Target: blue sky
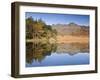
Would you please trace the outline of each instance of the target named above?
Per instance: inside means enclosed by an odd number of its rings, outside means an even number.
[[[26,12],[25,15],[26,18],[31,17],[35,20],[38,19],[43,19],[41,20],[45,21],[45,23],[49,25],[56,24],[68,24],[72,22],[78,24],[78,25],[82,25],[89,26],[89,24],[90,16],[88,15],[83,15],[69,14],[61,14],[47,13],[38,13],[30,12]]]

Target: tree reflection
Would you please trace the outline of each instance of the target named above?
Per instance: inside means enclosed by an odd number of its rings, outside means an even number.
[[[50,56],[51,54],[52,53],[56,51],[57,47],[57,45],[53,43],[54,44],[46,43],[33,43],[31,42],[29,43],[30,42],[26,43],[26,61],[27,63],[31,63],[35,61],[41,62],[46,56]]]
[[[27,42],[26,45],[26,62],[30,64],[34,62],[37,62],[42,63],[40,62],[46,58],[46,56],[50,56],[55,53],[54,52],[58,53],[56,54],[67,54],[71,55],[71,56],[76,54],[79,53],[83,53],[88,52],[89,54],[89,44],[87,43],[75,43],[63,44],[51,43],[53,44],[49,43],[40,43],[42,42],[37,43],[31,42]]]

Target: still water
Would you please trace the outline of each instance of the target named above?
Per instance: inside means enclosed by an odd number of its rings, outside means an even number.
[[[76,65],[89,64],[89,45],[86,43],[76,43],[60,44],[52,44],[48,43],[44,44],[45,43],[41,44],[43,43],[26,43],[26,67],[35,67],[39,66],[37,67],[42,66],[56,66],[71,65]]]

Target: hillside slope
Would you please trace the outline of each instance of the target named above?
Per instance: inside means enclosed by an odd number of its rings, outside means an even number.
[[[80,36],[89,36],[89,27],[87,26],[81,26],[74,23],[69,23],[71,24],[56,24],[52,25],[52,28],[56,30],[58,35],[67,35]]]

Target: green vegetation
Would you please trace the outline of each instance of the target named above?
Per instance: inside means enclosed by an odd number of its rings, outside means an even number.
[[[28,63],[32,63],[33,59],[35,61],[41,62],[47,55],[51,55],[51,52],[55,52],[56,50],[56,46],[55,44],[57,33],[56,29],[52,29],[52,28],[51,26],[46,24],[42,19],[35,20],[31,17],[30,17],[26,19],[26,54],[27,52],[26,57],[26,62]]]
[[[47,40],[49,40],[51,38],[56,39],[57,31],[55,29],[51,29],[53,28],[49,25],[45,25],[47,24],[41,19],[35,20],[31,17],[30,17],[26,19],[26,39],[34,39],[38,40],[41,39],[41,40],[45,38]]]

